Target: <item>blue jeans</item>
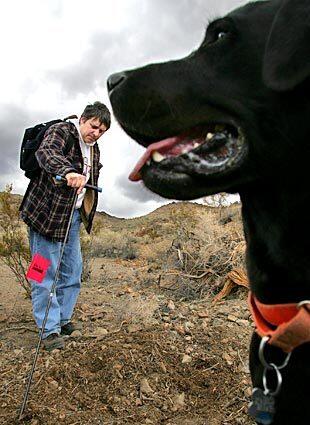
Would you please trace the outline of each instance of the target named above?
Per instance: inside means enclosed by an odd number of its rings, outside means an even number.
[[[43,339],[53,333],[60,334],[62,326],[70,321],[80,291],[82,268],[82,260],[80,244],[80,228],[81,220],[79,210],[75,210],[73,215],[72,222],[67,241],[62,258],[57,285],[51,301],[48,317],[43,334]],[[41,329],[44,318],[47,305],[55,275],[62,245],[62,242],[54,242],[44,237],[31,229],[29,230],[30,248],[32,256],[37,252],[51,262],[46,274],[41,284],[31,279],[33,316],[39,329]]]

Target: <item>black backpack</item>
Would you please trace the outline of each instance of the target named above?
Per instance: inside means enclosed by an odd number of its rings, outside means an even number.
[[[45,133],[50,126],[57,123],[64,122],[69,119],[77,118],[77,115],[72,115],[63,119],[58,119],[43,123],[38,124],[32,127],[26,129],[23,137],[22,142],[20,154],[20,168],[25,171],[25,176],[30,179],[32,179],[40,175],[41,169],[38,163],[36,158],[35,153],[39,147],[44,138]],[[74,138],[70,137],[66,142],[65,155],[69,152],[72,147],[74,142]]]

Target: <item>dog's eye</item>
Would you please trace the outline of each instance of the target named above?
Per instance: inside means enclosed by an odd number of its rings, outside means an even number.
[[[225,38],[227,34],[227,32],[223,31],[219,31],[217,34],[217,40],[219,40]]]
[[[230,38],[231,33],[233,33],[232,29],[232,25],[229,23],[227,19],[221,19],[211,22],[207,28],[204,40],[202,44],[202,47],[206,47],[215,44],[215,46],[218,42],[219,44],[227,38]]]
[[[216,30],[218,31],[213,31],[208,33],[204,42],[203,45],[211,45],[217,42],[219,42],[226,38],[226,37],[228,34],[228,32],[221,29]]]

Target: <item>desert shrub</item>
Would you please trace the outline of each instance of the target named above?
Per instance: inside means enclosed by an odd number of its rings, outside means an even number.
[[[155,229],[154,226],[145,226],[147,227],[142,227],[135,235],[138,237],[142,237],[147,236],[152,240],[156,238],[160,237],[159,231]]]
[[[163,279],[169,278],[180,296],[194,298],[195,296],[201,296],[206,292],[214,294],[218,292],[230,272],[235,269],[244,269],[244,259],[245,243],[243,235],[242,226],[237,213],[234,217],[234,220],[228,223],[224,226],[220,224],[218,218],[219,214],[214,212],[212,207],[212,211],[207,209],[198,217],[191,217],[195,221],[195,225],[188,226],[188,221],[178,220],[176,235],[166,253],[166,260],[163,265]]]
[[[101,229],[100,233],[99,235],[99,231],[95,236],[93,241],[92,252],[92,256],[96,257],[119,258],[131,260],[137,258],[137,250],[135,246],[136,239],[127,233],[119,231],[114,231],[110,229]]]
[[[18,204],[14,200],[11,194],[12,189],[12,185],[8,185],[5,191],[0,193],[0,259],[4,264],[10,268],[14,275],[18,284],[25,290],[27,297],[31,298],[31,285],[26,276],[28,266],[31,260],[31,256],[28,244],[25,227],[19,218]]]

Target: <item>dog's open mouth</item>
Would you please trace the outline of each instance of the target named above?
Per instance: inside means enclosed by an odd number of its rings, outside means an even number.
[[[153,170],[157,176],[161,169],[165,173],[169,172],[171,178],[171,173],[184,174],[191,176],[207,176],[225,172],[234,168],[240,161],[243,156],[245,149],[245,139],[244,134],[240,127],[229,124],[221,124],[217,123],[206,126],[199,126],[178,136],[167,138],[149,145],[146,151],[130,174],[129,179],[133,181],[139,181],[145,173],[150,174]]]

